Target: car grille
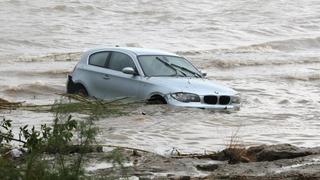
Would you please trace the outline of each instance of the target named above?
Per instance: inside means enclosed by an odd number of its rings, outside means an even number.
[[[220,96],[219,100],[219,104],[224,105],[226,105],[230,103],[230,97],[228,96]]]
[[[207,104],[217,104],[218,100],[218,97],[216,96],[204,96],[204,102]]]
[[[220,97],[212,95],[207,95],[209,96],[204,96],[204,103],[209,104],[216,104],[225,105],[229,104],[231,99],[230,96],[220,96]]]

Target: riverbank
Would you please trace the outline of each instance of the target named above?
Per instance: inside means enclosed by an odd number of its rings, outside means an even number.
[[[320,179],[320,147],[310,148],[302,148],[286,144],[280,144],[278,145],[265,145],[250,147],[246,149],[225,149],[219,152],[215,152],[208,154],[176,154],[168,156],[164,156],[150,152],[145,151],[132,148],[123,148],[107,147],[91,149],[84,157],[84,169],[86,178],[112,178],[116,179],[120,178],[137,179],[172,179],[176,180],[201,179]],[[16,149],[10,151],[12,158],[17,161],[24,156],[14,157],[20,151]],[[76,155],[72,153],[68,155],[65,155],[65,159],[72,162]],[[45,155],[47,159],[54,159],[54,155],[50,154]],[[236,153],[243,152],[239,154],[234,154]]]
[[[264,145],[252,147],[244,150],[252,159],[247,162],[235,162],[233,158],[237,155],[241,156],[241,154],[235,154],[231,155],[227,153],[231,149],[226,149],[220,152],[203,155],[197,155],[181,156],[177,155],[173,156],[161,156],[153,153],[132,151],[123,151],[128,161],[125,171],[127,177],[143,179],[316,179],[320,178],[320,147],[310,148],[302,148],[286,144],[280,144],[278,145]],[[120,175],[118,171],[111,170],[111,167],[107,168],[99,167],[99,164],[103,164],[103,160],[95,164],[96,169],[89,173],[99,175],[107,174]]]

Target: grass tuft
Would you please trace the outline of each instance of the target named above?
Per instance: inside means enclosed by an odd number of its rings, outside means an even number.
[[[239,136],[238,135],[239,129],[237,129],[237,131],[231,135],[229,143],[226,148],[222,151],[229,164],[236,164],[242,162],[242,163],[246,163],[255,161],[255,156],[251,155],[253,154],[248,153],[246,146],[241,141]]]

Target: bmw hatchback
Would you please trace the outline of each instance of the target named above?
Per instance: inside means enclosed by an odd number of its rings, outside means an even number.
[[[101,99],[112,99],[120,97],[129,97],[150,102],[162,103],[175,106],[188,107],[219,109],[233,109],[238,110],[240,107],[240,98],[238,93],[233,89],[220,85],[205,78],[205,74],[200,71],[186,59],[176,54],[163,51],[141,48],[124,48],[116,47],[114,48],[109,48],[93,49],[85,52],[71,74],[68,75],[67,90],[68,93],[76,93]]]

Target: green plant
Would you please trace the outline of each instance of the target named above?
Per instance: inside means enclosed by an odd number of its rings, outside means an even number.
[[[85,149],[93,140],[95,136],[95,129],[83,123],[79,123],[73,119],[71,115],[67,116],[67,118],[63,119],[56,114],[52,127],[47,126],[46,124],[42,125],[39,131],[34,129],[36,127],[28,128],[28,125],[20,128],[19,139],[14,139],[11,128],[11,121],[3,119],[2,126],[7,132],[1,132],[1,136],[7,143],[11,141],[23,142],[23,147],[27,149],[28,153],[24,157],[22,162],[18,167],[13,160],[0,159],[5,163],[2,163],[1,167],[3,175],[2,177],[10,179],[14,173],[22,179],[51,179],[51,177],[71,179],[78,179],[83,176],[82,165],[82,155],[83,157],[82,149]],[[70,153],[70,146],[75,144],[73,143],[74,133],[81,133],[79,146],[80,150],[77,155],[77,159],[72,162],[65,163],[65,155]],[[55,152],[55,159],[54,166],[52,166],[44,159],[45,155],[44,152]],[[15,171],[11,171],[13,167]],[[11,169],[10,171],[6,171],[7,169]]]
[[[13,121],[9,120],[8,120],[4,118],[3,119],[0,124],[0,149],[4,144],[5,142],[8,143],[13,139],[13,134],[11,128],[11,122]]]
[[[52,105],[30,106],[21,106],[18,108],[28,108],[25,110],[43,110],[55,113],[52,125],[42,124],[39,129],[27,125],[20,127],[20,131],[17,138],[13,135],[11,120],[3,119],[0,123],[0,175],[1,179],[69,179],[86,179],[83,167],[85,154],[92,149],[92,145],[96,143],[95,140],[98,130],[94,123],[97,120],[101,117],[113,115],[119,115],[123,114],[121,110],[122,106],[121,103],[92,100],[77,96],[72,96],[76,101],[67,103],[63,100],[57,101]],[[10,150],[10,143],[14,141],[20,143],[27,151],[22,158],[17,159],[13,159],[9,157],[1,156]],[[111,154],[110,160],[118,164],[122,167],[122,163],[123,159],[119,153]],[[84,113],[89,115],[87,118],[75,120],[70,113]]]

